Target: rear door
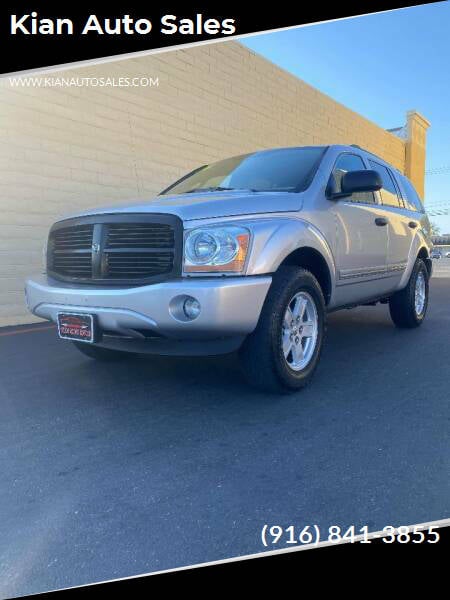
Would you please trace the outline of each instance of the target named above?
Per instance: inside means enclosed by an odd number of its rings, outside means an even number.
[[[387,226],[388,236],[387,266],[388,276],[391,280],[394,287],[399,283],[408,263],[408,259],[414,235],[414,231],[418,226],[418,222],[406,207],[394,174],[388,167],[370,158],[369,163],[371,167],[379,172],[383,182],[383,188],[379,191],[383,207],[384,215],[388,222]]]
[[[422,229],[426,236],[430,235],[430,224],[422,202],[418,194],[413,185],[405,175],[397,175],[397,181],[399,182],[405,207],[409,217],[418,224],[417,228],[413,227],[415,229]]]

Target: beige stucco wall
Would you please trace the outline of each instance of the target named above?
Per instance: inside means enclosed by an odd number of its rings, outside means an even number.
[[[408,111],[407,118],[407,130],[405,154],[405,173],[411,180],[420,196],[424,199],[425,164],[426,152],[426,135],[430,124],[428,120],[416,111]]]
[[[203,163],[238,153],[267,147],[311,144],[356,143],[382,156],[400,169],[405,170],[405,142],[235,42],[229,41],[182,50],[68,70],[52,76],[83,77],[151,76],[159,79],[159,87],[117,88],[12,88],[6,78],[0,85],[0,325],[32,322],[23,302],[23,280],[29,274],[40,270],[42,245],[50,224],[62,215],[88,207],[116,203],[132,198],[150,197],[186,171]]]

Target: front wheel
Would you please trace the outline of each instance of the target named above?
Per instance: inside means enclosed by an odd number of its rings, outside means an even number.
[[[429,273],[423,260],[417,259],[407,285],[405,288],[397,292],[390,298],[389,303],[390,315],[395,325],[400,328],[414,328],[421,325],[425,317],[428,305],[429,291]]]
[[[319,361],[325,329],[326,316],[324,297],[320,286],[315,277],[307,270],[295,267],[282,267],[274,276],[256,328],[246,339],[240,351],[241,363],[246,377],[250,384],[264,391],[280,393],[294,392],[304,387],[310,382]]]

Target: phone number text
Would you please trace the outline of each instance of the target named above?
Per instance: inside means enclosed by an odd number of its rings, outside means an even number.
[[[439,542],[440,538],[439,534],[435,527],[410,526],[397,526],[387,525],[380,531],[371,534],[367,525],[359,528],[353,525],[346,527],[341,527],[335,524],[322,531],[318,525],[311,525],[299,526],[291,525],[287,527],[265,524],[261,531],[261,539],[264,547],[279,545],[317,545],[321,542],[336,543],[336,544],[345,542],[369,544],[374,540],[379,539],[386,544],[396,543],[401,544],[435,544]]]

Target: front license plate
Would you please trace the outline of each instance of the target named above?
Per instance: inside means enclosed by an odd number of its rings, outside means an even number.
[[[58,313],[58,332],[60,338],[93,343],[95,335],[94,326],[94,320],[93,315],[88,314],[66,313]]]

